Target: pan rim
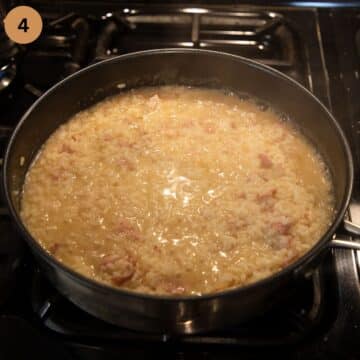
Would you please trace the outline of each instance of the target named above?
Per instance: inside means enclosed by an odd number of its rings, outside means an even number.
[[[197,49],[166,48],[168,49],[154,49],[134,52],[110,58],[88,66],[65,78],[53,86],[34,102],[21,118],[11,135],[5,151],[2,175],[6,206],[10,209],[11,217],[34,252],[44,260],[64,272],[73,279],[80,282],[83,286],[93,288],[101,293],[134,298],[141,300],[166,301],[174,302],[203,301],[210,300],[224,296],[238,295],[246,291],[251,291],[282,278],[286,275],[297,271],[318,256],[324,249],[325,243],[329,242],[335,231],[343,220],[350,201],[353,187],[354,168],[352,154],[346,136],[336,119],[321,101],[305,87],[293,79],[277,70],[253,60],[240,56],[217,51]],[[331,224],[315,244],[299,258],[282,269],[264,278],[251,283],[226,289],[218,292],[208,293],[201,295],[188,295],[180,296],[149,294],[137,292],[111,286],[89,278],[75,271],[61,262],[55,257],[46,251],[34,237],[29,232],[21,219],[19,212],[14,207],[8,187],[8,165],[13,145],[21,128],[26,120],[38,105],[65,83],[78,77],[87,72],[110,63],[143,56],[174,54],[185,54],[187,53],[208,55],[218,57],[225,57],[269,73],[273,76],[279,77],[293,86],[306,93],[325,113],[340,137],[345,154],[348,160],[346,166],[346,183],[345,194],[339,205],[338,209]]]

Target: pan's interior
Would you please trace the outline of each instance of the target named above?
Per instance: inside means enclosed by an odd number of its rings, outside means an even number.
[[[42,98],[26,117],[19,128],[16,136],[12,142],[6,169],[8,189],[14,208],[19,211],[21,191],[27,169],[40,147],[55,129],[74,114],[115,92],[141,86],[172,84],[225,88],[248,94],[264,101],[288,116],[299,125],[303,132],[316,147],[327,163],[333,179],[335,194],[335,207],[339,211],[347,194],[349,179],[349,161],[344,141],[328,113],[311,95],[299,86],[280,75],[238,58],[214,53],[194,51],[146,52],[140,55],[123,57],[100,63],[73,76],[64,81]]]

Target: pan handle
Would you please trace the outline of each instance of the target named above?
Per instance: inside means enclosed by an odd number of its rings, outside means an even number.
[[[360,242],[350,240],[338,239],[334,239],[330,241],[329,246],[332,248],[339,248],[356,250],[360,250]]]
[[[344,220],[343,225],[344,225],[344,229],[351,235],[356,236],[360,236],[360,225],[354,223],[348,220]]]
[[[360,250],[360,241],[344,239],[333,239],[329,242],[329,246],[332,248],[345,248],[355,250]],[[360,226],[348,220],[344,220],[343,225],[344,228],[348,234],[354,237],[359,237],[360,235]]]

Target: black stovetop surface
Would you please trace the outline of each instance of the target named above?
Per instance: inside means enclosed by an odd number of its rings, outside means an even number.
[[[42,93],[59,80],[89,64],[114,55],[144,49],[174,47],[194,47],[224,51],[252,58],[274,67],[294,78],[308,88],[328,106],[337,118],[349,139],[354,156],[356,170],[355,189],[349,214],[356,222],[360,222],[359,206],[360,132],[360,9],[353,8],[319,9],[300,7],[273,7],[222,5],[199,5],[195,7],[174,5],[122,5],[109,1],[106,8],[97,2],[66,1],[54,5],[41,1],[34,1],[45,19],[45,26],[41,38],[28,47],[17,47],[5,42],[5,36],[0,34],[0,69],[6,64],[16,75],[5,90],[0,90],[0,154],[2,154],[11,131],[23,113]],[[24,359],[30,356],[42,359],[103,359],[167,357],[178,359],[257,359],[267,356],[290,359],[360,359],[360,350],[357,345],[360,333],[359,255],[351,250],[336,250],[329,253],[315,274],[294,284],[294,291],[285,296],[284,302],[249,322],[230,329],[199,335],[175,337],[168,334],[145,334],[115,327],[96,319],[77,308],[55,290],[41,274],[24,243],[13,228],[4,205],[0,200],[0,359]],[[0,88],[2,79],[9,76],[8,70],[0,70]]]

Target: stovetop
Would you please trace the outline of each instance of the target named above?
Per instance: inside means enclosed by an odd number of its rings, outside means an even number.
[[[190,47],[224,51],[252,58],[286,73],[310,89],[335,115],[349,139],[354,156],[356,172],[353,200],[348,216],[360,224],[360,193],[359,189],[360,149],[360,85],[360,8],[317,9],[305,7],[276,7],[217,5],[180,6],[176,5],[119,5],[113,2],[107,3],[106,7],[98,2],[63,2],[55,5],[40,1],[32,1],[45,19],[43,34],[37,41],[26,47],[19,47],[8,41],[0,32],[0,103],[1,107],[0,130],[0,154],[3,154],[8,137],[23,113],[44,91],[61,79],[87,65],[112,56],[138,50],[171,47]],[[357,341],[360,334],[360,288],[359,279],[360,255],[351,250],[334,250],[327,255],[319,269],[311,276],[298,281],[282,303],[247,323],[217,332],[176,337],[168,334],[146,334],[119,328],[105,323],[83,312],[58,293],[41,274],[24,243],[12,226],[3,202],[0,203],[0,359],[25,359],[30,355],[42,359],[97,359],[140,358],[165,356],[178,359],[236,359],[257,359],[265,355],[289,359],[360,359]]]

